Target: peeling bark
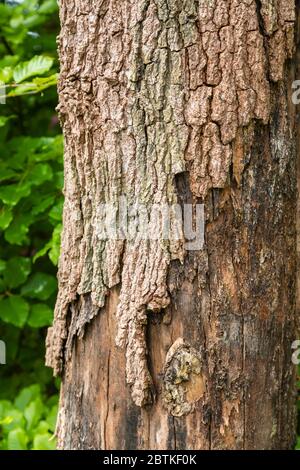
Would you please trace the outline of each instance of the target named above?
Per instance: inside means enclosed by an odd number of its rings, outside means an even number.
[[[60,0],[61,29],[59,44],[61,62],[59,111],[65,138],[65,188],[64,225],[59,273],[59,289],[54,324],[47,336],[47,364],[63,377],[58,433],[60,448],[188,448],[192,449],[289,448],[293,445],[295,426],[295,372],[292,367],[290,347],[295,335],[296,231],[296,145],[295,112],[291,107],[289,94],[295,71],[293,60],[296,12],[294,0],[149,0],[127,1]],[[201,251],[185,251],[183,239],[176,242],[135,238],[131,240],[101,240],[98,230],[102,223],[99,207],[104,203],[115,204],[125,195],[129,203],[156,204],[204,203],[206,210],[205,245]],[[155,231],[157,221],[150,220]]]

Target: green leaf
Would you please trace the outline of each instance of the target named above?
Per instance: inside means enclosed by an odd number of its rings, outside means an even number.
[[[33,93],[37,93],[38,90],[36,85],[32,82],[24,82],[26,83],[21,83],[21,84],[17,86],[12,88],[7,94],[8,97],[11,97],[20,96]]]
[[[25,214],[20,214],[15,217],[5,233],[5,240],[12,244],[21,245],[22,243],[27,241],[27,235],[29,231],[29,227],[32,222],[32,214],[28,213],[23,213]]]
[[[6,418],[6,410],[12,406],[12,403],[8,400],[0,400],[0,419],[4,419],[5,416]]]
[[[0,400],[0,418],[3,419],[7,416],[7,410],[11,408],[12,407],[12,403],[8,400]]]
[[[37,434],[34,438],[33,446],[33,450],[55,450],[56,446],[56,441],[54,437],[49,433],[46,433],[42,434]]]
[[[6,267],[6,262],[4,260],[0,260],[0,274],[1,274],[5,271]]]
[[[10,16],[9,13],[8,7],[9,6],[0,4],[0,13],[1,23],[5,24]]]
[[[1,162],[0,163],[0,182],[1,182],[13,179],[17,176],[17,173],[13,170],[11,168],[7,168],[7,166]]]
[[[37,252],[33,259],[34,262],[41,257],[47,254],[48,253],[50,259],[55,266],[57,266],[59,258],[60,253],[61,235],[62,228],[62,224],[58,224],[55,228],[52,235],[52,239],[40,250]]]
[[[41,418],[44,408],[44,406],[39,396],[35,400],[31,401],[24,411],[24,415],[27,422],[27,429],[29,430],[36,426],[38,422]]]
[[[35,263],[38,259],[46,255],[50,249],[51,247],[51,242],[50,242],[45,245],[37,252],[33,258],[33,262]]]
[[[33,82],[26,82],[22,83],[18,86],[13,88],[7,95],[9,97],[26,95],[27,94],[32,94],[39,93],[51,87],[56,85],[58,80],[58,74],[54,74],[48,77],[46,77],[33,79]]]
[[[58,224],[55,228],[53,232],[51,243],[51,247],[49,253],[49,257],[52,262],[55,266],[57,266],[59,261],[61,238],[62,224]]]
[[[43,212],[47,209],[53,204],[55,197],[53,196],[45,196],[47,197],[40,199],[42,200],[35,201],[35,204],[33,208],[32,209],[32,214],[35,215],[36,215]]]
[[[58,406],[56,403],[51,409],[51,410],[46,419],[47,419],[47,424],[48,422],[49,426],[50,431],[55,432],[56,425],[58,412]]]
[[[53,64],[54,60],[53,58],[45,56],[34,56],[30,61],[21,63],[16,66],[13,73],[13,77],[16,83],[19,83],[30,77],[38,75],[42,75],[48,71],[49,71]]]
[[[35,304],[31,306],[31,310],[28,319],[27,323],[32,327],[35,328],[39,328],[51,325],[53,318],[53,311],[48,305],[39,303],[40,304]]]
[[[36,164],[30,172],[29,174],[28,181],[33,185],[38,186],[47,181],[51,180],[53,176],[53,172],[51,167],[49,164],[45,163],[44,164],[40,163],[41,164]]]
[[[9,432],[8,437],[8,450],[26,450],[27,448],[28,440],[29,440],[27,435],[25,431],[21,428],[17,428]]]
[[[1,70],[6,67],[14,66],[20,61],[20,57],[16,54],[14,55],[7,55],[3,56],[0,60],[0,68]]]
[[[31,269],[31,259],[24,257],[16,257],[9,259],[6,265],[6,270],[4,274],[4,280],[9,288],[15,288],[24,283],[30,273]]]
[[[53,233],[51,243],[51,247],[49,253],[49,257],[53,264],[56,266],[58,265],[59,257],[60,256],[61,238],[62,224],[58,224],[54,230]]]
[[[4,127],[7,123],[8,122],[16,116],[12,115],[10,116],[0,116],[0,127]]]
[[[34,79],[33,78],[33,82],[36,86],[38,90],[38,91],[42,91],[52,86],[57,85],[58,78],[58,74],[56,73],[46,77],[38,77]]]
[[[49,217],[55,221],[59,221],[59,223],[62,219],[63,205],[63,200],[59,200],[57,204],[53,206],[49,213]]]
[[[53,138],[43,138],[45,139],[40,138],[41,147],[35,150],[38,150],[30,155],[29,156],[29,162],[41,162],[49,160],[54,160],[60,164],[62,164],[63,147],[63,143],[62,136],[60,135]]]
[[[39,396],[41,391],[39,384],[34,384],[30,386],[23,388],[20,392],[16,398],[14,403],[17,408],[22,411],[29,405],[29,403]]]
[[[58,8],[57,0],[45,0],[41,6],[40,7],[40,13],[45,14],[51,14],[56,12]]]
[[[38,272],[33,275],[29,280],[22,288],[21,293],[28,297],[35,298],[41,300],[46,300],[56,291],[57,285],[56,278],[46,273]]]
[[[64,176],[63,171],[59,171],[54,174],[55,179],[55,187],[60,190],[63,188],[64,178]]]
[[[0,199],[3,203],[11,206],[15,206],[22,198],[28,196],[30,193],[30,186],[25,184],[21,185],[17,184],[13,185],[3,186],[0,189]]]
[[[5,83],[9,83],[13,77],[13,68],[9,66],[7,66],[0,69],[0,81]]]
[[[7,433],[17,427],[24,427],[25,423],[24,417],[22,412],[19,411],[21,410],[15,409],[11,404],[5,411],[5,416],[1,419],[3,419],[2,428],[5,433]]]
[[[7,425],[11,424],[13,422],[13,418],[14,417],[8,416],[2,419],[0,419],[0,426]]]
[[[0,300],[0,318],[7,323],[10,323],[18,327],[23,327],[26,323],[29,311],[29,306],[27,302],[20,296],[14,295],[16,296],[11,296],[7,298]]]
[[[19,13],[20,14],[15,14],[12,18],[10,22],[10,26],[14,29],[16,29],[20,26],[21,26],[24,20],[24,16],[23,15]]]
[[[39,434],[43,434],[48,433],[48,432],[50,428],[48,422],[44,420],[41,420],[35,428],[34,427],[33,434],[35,435]]]
[[[5,206],[0,209],[0,230],[4,230],[7,229],[13,219],[13,214],[11,209],[6,206]]]

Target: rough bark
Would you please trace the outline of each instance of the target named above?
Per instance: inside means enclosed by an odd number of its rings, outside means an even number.
[[[292,448],[295,431],[295,371],[291,362],[291,345],[296,333],[296,143],[295,110],[290,101],[291,84],[295,74],[294,55],[296,10],[294,0],[123,0],[60,0],[61,30],[59,42],[61,64],[59,109],[65,138],[65,189],[64,226],[59,273],[59,290],[53,327],[49,329],[47,341],[47,364],[63,377],[58,428],[59,446],[64,448],[136,449],[217,449]],[[102,223],[99,207],[105,203],[117,203],[124,194],[130,204],[138,201],[144,204],[205,203],[205,248],[197,251],[186,251],[184,241],[103,240],[98,233]]]

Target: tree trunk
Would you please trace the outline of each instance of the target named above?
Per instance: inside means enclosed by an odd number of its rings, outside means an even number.
[[[64,225],[59,273],[59,290],[53,327],[49,329],[47,341],[47,362],[62,379],[58,432],[59,448],[68,449],[292,449],[295,436],[295,368],[291,361],[291,345],[296,335],[296,109],[291,102],[292,84],[296,71],[294,56],[297,9],[293,0],[60,0],[61,30],[59,45],[61,62],[59,110],[65,138],[65,189]],[[196,205],[205,204],[204,247],[191,250],[183,239],[171,240],[133,238],[107,239],[100,236],[103,220],[99,209],[105,204],[117,204],[125,196],[128,204],[141,203],[149,208],[154,204],[194,205],[193,224],[196,220]],[[155,231],[156,218],[149,223]]]

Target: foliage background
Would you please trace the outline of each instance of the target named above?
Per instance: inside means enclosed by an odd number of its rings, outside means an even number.
[[[58,391],[58,382],[53,380],[51,370],[44,366],[44,347],[46,327],[51,324],[56,292],[56,267],[58,258],[61,221],[63,175],[62,164],[62,139],[55,110],[57,96],[55,87],[58,67],[56,51],[56,36],[59,29],[57,0],[26,0],[17,2],[0,2],[0,80],[2,87],[0,94],[3,98],[5,82],[6,103],[0,105],[0,340],[5,341],[7,350],[6,365],[0,365],[0,449],[51,449],[55,447],[54,431],[57,411]]]
[[[6,104],[0,104],[0,340],[5,341],[7,349],[7,365],[0,365],[0,449],[34,449],[38,450],[55,448],[54,432],[57,413],[59,383],[52,378],[52,372],[44,366],[45,342],[46,327],[51,324],[57,287],[55,275],[59,252],[61,224],[63,172],[62,162],[63,144],[55,108],[57,101],[56,85],[58,66],[56,51],[56,36],[59,29],[57,0],[30,0],[6,1],[0,0],[0,101],[6,91]],[[300,450],[300,436],[296,447]]]

